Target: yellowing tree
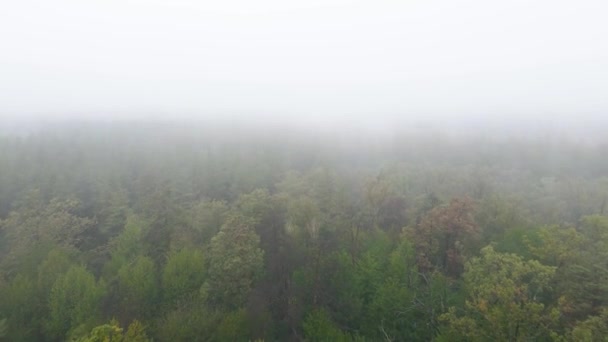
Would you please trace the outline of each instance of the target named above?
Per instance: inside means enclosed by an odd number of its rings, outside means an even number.
[[[73,340],[77,342],[147,342],[151,340],[146,336],[145,329],[139,321],[135,320],[129,326],[125,334],[117,321],[113,320],[106,324],[101,325],[92,329],[90,333],[86,336]]]
[[[457,278],[462,271],[465,259],[465,244],[479,229],[473,218],[473,202],[467,198],[461,199],[455,198],[446,206],[436,207],[427,213],[413,229],[408,230],[409,236],[414,243],[416,251],[416,258],[419,270],[423,273],[429,273],[434,270],[438,270],[453,278]]]
[[[552,335],[552,327],[557,321],[559,313],[556,309],[549,309],[541,302],[541,298],[555,272],[555,268],[543,265],[537,261],[525,261],[517,255],[499,253],[489,246],[481,250],[481,257],[477,257],[468,262],[463,276],[468,296],[465,306],[461,311],[453,307],[440,318],[447,324],[447,329],[440,337],[444,340],[488,341],[526,341],[541,340]]]

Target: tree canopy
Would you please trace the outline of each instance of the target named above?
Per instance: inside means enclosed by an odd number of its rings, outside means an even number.
[[[507,137],[455,137],[405,132],[389,137],[311,135],[289,132],[241,130],[213,127],[118,123],[106,126],[50,127],[20,136],[0,136],[0,341],[539,341],[603,341],[608,334],[608,166],[606,145],[556,139],[511,139]]]

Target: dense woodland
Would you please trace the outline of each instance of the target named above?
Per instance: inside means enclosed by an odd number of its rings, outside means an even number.
[[[189,124],[61,124],[0,136],[0,341],[607,341],[608,328],[608,141],[544,134],[529,136],[487,132],[474,135],[403,129],[389,132],[329,129]]]

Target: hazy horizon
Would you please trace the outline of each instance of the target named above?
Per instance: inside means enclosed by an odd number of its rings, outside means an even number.
[[[608,111],[608,43],[608,24],[604,19],[608,4],[603,1],[446,1],[384,1],[370,2],[337,0],[297,2],[267,0],[256,2],[233,0],[219,3],[192,1],[44,1],[29,0],[9,3],[0,15],[0,36],[3,46],[0,62],[0,118],[13,120],[118,119],[204,119],[310,121],[378,120],[385,123],[422,121],[539,122],[570,124],[583,120],[602,121]]]

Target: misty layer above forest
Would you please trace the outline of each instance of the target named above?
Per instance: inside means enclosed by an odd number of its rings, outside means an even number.
[[[304,340],[308,341],[551,340],[593,341],[608,334],[608,216],[608,143],[597,136],[550,134],[545,131],[518,133],[513,128],[497,131],[414,129],[324,128],[271,125],[126,123],[60,124],[0,136],[0,294],[0,340],[17,341],[92,341],[112,334],[117,341],[191,341]]]

